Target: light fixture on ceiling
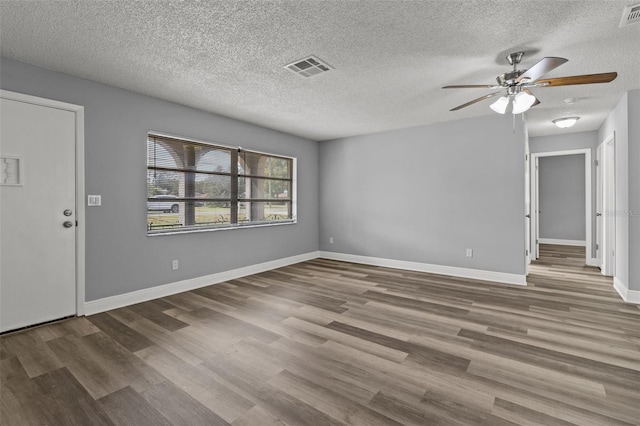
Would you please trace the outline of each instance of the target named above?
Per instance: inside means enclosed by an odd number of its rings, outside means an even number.
[[[523,91],[518,91],[515,93],[508,93],[508,96],[503,96],[489,106],[494,111],[501,114],[505,114],[510,102],[513,105],[512,110],[513,115],[522,113],[526,111],[536,102],[536,97],[527,92]]]
[[[518,114],[522,113],[526,111],[534,104],[536,100],[535,96],[532,95],[524,91],[521,91],[514,97],[513,102],[513,114]]]
[[[566,118],[562,118],[556,119],[552,121],[557,127],[562,128],[567,128],[571,127],[576,124],[576,123],[579,119],[579,117],[564,117]]]
[[[503,96],[489,106],[494,111],[501,114],[505,114],[507,108],[509,104],[510,99],[506,96]]]

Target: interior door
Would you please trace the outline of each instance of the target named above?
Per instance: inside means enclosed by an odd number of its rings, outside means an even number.
[[[615,213],[616,209],[615,202],[615,141],[613,137],[604,142],[603,151],[603,212],[604,216],[603,225],[603,248],[602,253],[603,262],[602,274],[610,276],[615,276],[615,241],[616,217]]]
[[[603,243],[602,239],[603,233],[603,214],[604,210],[603,191],[603,181],[604,177],[602,172],[603,166],[602,162],[603,160],[603,144],[601,144],[597,147],[596,156],[596,252],[597,266],[602,269],[603,268],[602,259],[602,253]]]
[[[528,266],[531,262],[530,242],[531,238],[531,196],[530,173],[530,154],[526,154],[525,159],[525,265],[525,269],[527,276],[529,270]]]
[[[531,162],[530,183],[531,187],[530,200],[530,211],[531,217],[530,224],[531,228],[530,237],[530,246],[531,244],[530,256],[531,260],[537,260],[539,257],[539,234],[538,230],[539,226],[539,208],[538,173],[539,157],[534,155]]]
[[[75,141],[76,133],[75,114],[70,111],[2,98],[1,102],[0,161],[0,331],[7,331],[69,316],[76,314],[76,220]]]

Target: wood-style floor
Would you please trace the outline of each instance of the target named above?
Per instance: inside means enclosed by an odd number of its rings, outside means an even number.
[[[0,340],[1,425],[121,424],[126,425],[367,425],[570,425],[627,425],[640,423],[640,311],[638,306],[624,303],[597,269],[584,266],[584,249],[558,246],[543,246],[541,259],[532,266],[528,287],[505,285],[319,259],[129,307],[3,336]]]

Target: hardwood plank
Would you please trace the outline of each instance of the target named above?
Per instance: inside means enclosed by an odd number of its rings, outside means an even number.
[[[152,346],[136,353],[139,357],[170,380],[178,387],[204,406],[226,421],[230,423],[255,404],[245,398],[218,381],[203,368],[191,366],[165,350],[156,346]]]
[[[288,424],[261,407],[257,405],[253,407],[232,423],[233,426],[254,426],[258,425],[263,426],[285,426]]]
[[[175,331],[188,326],[188,324],[178,320],[164,313],[163,311],[173,308],[174,306],[166,302],[159,300],[154,300],[152,301],[146,302],[134,305],[128,307],[129,310],[145,318],[170,331]]]
[[[6,345],[10,353],[18,357],[22,366],[29,377],[34,377],[59,368],[63,366],[57,356],[48,348],[46,344],[40,337],[34,328],[20,333],[10,334],[1,338]]]
[[[134,390],[128,386],[99,399],[99,403],[115,425],[164,425],[171,426],[170,422]]]
[[[270,379],[268,383],[294,397],[312,406],[335,419],[346,424],[368,426],[399,425],[401,424],[366,407],[351,401],[334,392],[300,376],[285,370]]]
[[[141,396],[173,425],[201,425],[222,426],[229,425],[229,423],[201,404],[185,392],[170,382],[166,381],[165,382],[155,385],[142,392]]]
[[[113,317],[108,313],[100,313],[89,317],[90,321],[101,330],[119,343],[131,352],[135,352],[152,345],[153,343],[147,338]]]

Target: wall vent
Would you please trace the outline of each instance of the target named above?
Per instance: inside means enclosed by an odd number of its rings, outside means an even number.
[[[310,77],[332,70],[333,68],[325,62],[316,57],[312,55],[302,59],[298,60],[284,66],[287,69],[301,76],[306,77]]]
[[[624,11],[619,27],[621,28],[627,26],[638,23],[640,22],[640,2],[638,4],[627,6]]]

